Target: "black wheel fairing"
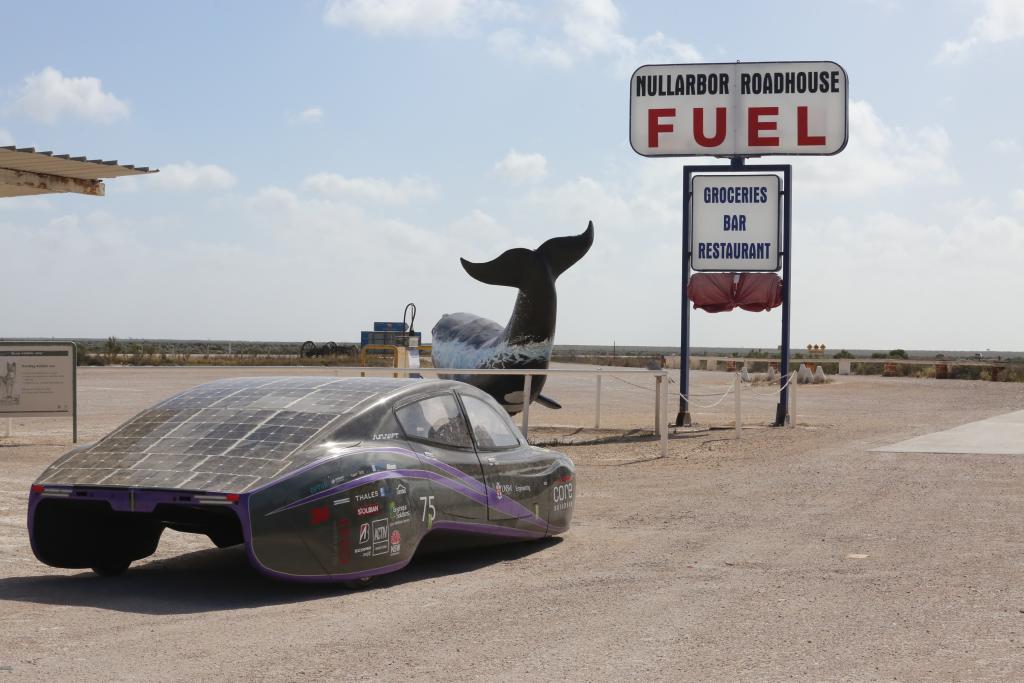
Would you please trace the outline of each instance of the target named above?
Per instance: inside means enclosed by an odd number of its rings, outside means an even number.
[[[39,501],[35,508],[32,524],[32,548],[39,560],[51,566],[66,568],[89,568],[134,561],[153,555],[165,526],[151,517],[115,511],[105,502],[51,499]]]

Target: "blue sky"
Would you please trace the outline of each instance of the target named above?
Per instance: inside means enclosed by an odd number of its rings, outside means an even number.
[[[518,2],[511,0],[336,1],[279,3],[23,3],[7,8],[8,30],[0,76],[0,142],[159,167],[157,176],[109,181],[105,199],[61,195],[0,201],[0,249],[6,252],[0,335],[352,340],[373,320],[398,318],[407,300],[419,305],[418,327],[428,330],[442,313],[466,310],[506,321],[515,292],[473,282],[458,265],[458,256],[479,260],[596,224],[595,249],[559,281],[559,343],[673,344],[678,338],[681,159],[644,159],[628,145],[628,79],[644,63],[829,59],[842,63],[850,77],[850,146],[837,157],[795,160],[793,346],[943,348],[1024,350],[1024,318],[1014,312],[1024,284],[1024,190],[1018,65],[1024,62],[1024,3],[1008,0],[785,2]],[[778,343],[779,312],[759,313],[693,314],[695,345],[772,347]]]

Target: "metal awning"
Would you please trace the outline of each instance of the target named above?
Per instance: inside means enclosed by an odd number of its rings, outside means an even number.
[[[71,192],[103,197],[105,189],[101,179],[155,173],[159,170],[96,159],[88,159],[84,156],[56,155],[49,151],[38,152],[33,148],[17,148],[13,146],[0,146],[0,197],[9,197],[66,192]]]

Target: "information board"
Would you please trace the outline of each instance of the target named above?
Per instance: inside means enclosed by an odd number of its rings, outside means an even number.
[[[776,271],[780,269],[780,216],[779,212],[780,178],[773,174],[744,174],[740,175],[695,175],[692,180],[691,221],[691,265],[694,271],[721,271],[754,272]]]
[[[76,349],[72,343],[5,343],[0,344],[0,418],[62,416],[74,416],[75,410],[76,374]]]

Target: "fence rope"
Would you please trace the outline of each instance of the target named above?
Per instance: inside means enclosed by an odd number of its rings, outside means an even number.
[[[766,392],[755,391],[752,385],[744,387],[756,396],[761,396],[766,397],[771,396],[775,396],[781,393],[793,380],[794,373],[791,372],[784,383],[778,389]]]
[[[618,381],[634,387],[648,391],[656,391],[656,389],[652,387],[648,387],[633,383],[614,375],[607,375]]]
[[[713,403],[705,405],[696,403],[691,400],[680,392],[679,395],[689,405],[694,408],[707,409],[715,407],[724,401],[727,396],[734,390],[734,386],[729,386],[717,401]]]

